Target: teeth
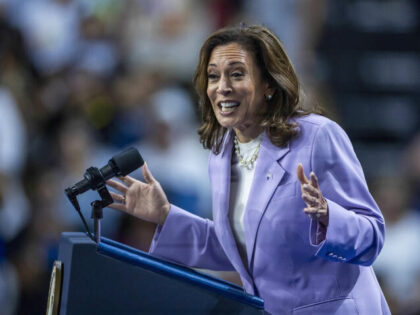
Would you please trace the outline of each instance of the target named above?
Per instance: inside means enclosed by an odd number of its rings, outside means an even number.
[[[228,107],[223,107],[222,105],[221,111],[224,112],[228,112],[232,111],[232,109]]]
[[[221,102],[220,104],[223,110],[223,108],[229,108],[234,107],[239,105],[239,103],[237,102]]]

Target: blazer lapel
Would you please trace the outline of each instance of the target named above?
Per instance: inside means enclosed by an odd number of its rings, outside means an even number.
[[[253,256],[256,238],[259,226],[264,213],[271,198],[284,175],[285,171],[280,165],[278,161],[286,154],[289,152],[289,146],[282,148],[274,146],[269,139],[266,134],[264,134],[262,140],[258,159],[256,165],[255,173],[245,211],[244,224],[249,270],[251,270],[252,266]]]
[[[211,166],[212,185],[213,195],[213,213],[215,224],[216,233],[218,234],[220,242],[226,254],[229,258],[232,264],[241,276],[247,291],[253,290],[253,283],[251,278],[241,259],[232,231],[228,215],[229,211],[230,191],[231,165],[233,142],[232,130],[229,130],[226,135],[223,145],[221,153],[213,157],[213,162]]]

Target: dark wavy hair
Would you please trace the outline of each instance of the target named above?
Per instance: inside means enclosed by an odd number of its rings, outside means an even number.
[[[199,129],[200,141],[206,149],[212,149],[218,155],[225,134],[227,130],[218,123],[207,95],[207,86],[208,82],[207,73],[208,63],[213,49],[217,46],[233,43],[238,43],[248,52],[253,55],[255,63],[260,70],[263,78],[274,91],[273,97],[267,103],[267,109],[260,121],[260,126],[264,128],[271,142],[276,146],[283,147],[294,137],[298,134],[297,124],[290,119],[312,113],[322,114],[322,110],[317,106],[301,105],[300,97],[301,93],[298,78],[291,62],[280,40],[266,27],[258,25],[247,26],[242,23],[238,26],[222,28],[216,31],[209,36],[201,47],[198,64],[195,71],[193,81],[195,89],[199,97],[199,102],[202,118],[202,124]]]

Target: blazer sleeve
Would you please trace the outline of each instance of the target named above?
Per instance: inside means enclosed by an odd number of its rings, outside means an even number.
[[[350,141],[344,130],[332,121],[328,121],[318,129],[313,144],[311,162],[312,169],[318,177],[321,190],[328,204],[329,214],[329,224],[324,234],[324,239],[320,242],[319,237],[323,230],[317,220],[312,220],[310,231],[311,244],[318,247],[316,255],[331,260],[358,264],[367,266],[372,264],[381,251],[384,241],[385,223],[382,215],[368,189],[361,165],[357,158]]]
[[[158,226],[156,231],[150,248],[149,253],[155,256],[191,267],[201,268],[215,270],[230,271],[234,269],[219,242],[214,229],[214,225],[213,221],[199,217],[171,204],[170,211],[164,225]]]

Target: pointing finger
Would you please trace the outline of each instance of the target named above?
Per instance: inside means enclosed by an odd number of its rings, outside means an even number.
[[[303,167],[301,163],[299,163],[297,167],[297,176],[302,185],[304,184],[308,184],[309,182],[307,177],[305,176]]]

